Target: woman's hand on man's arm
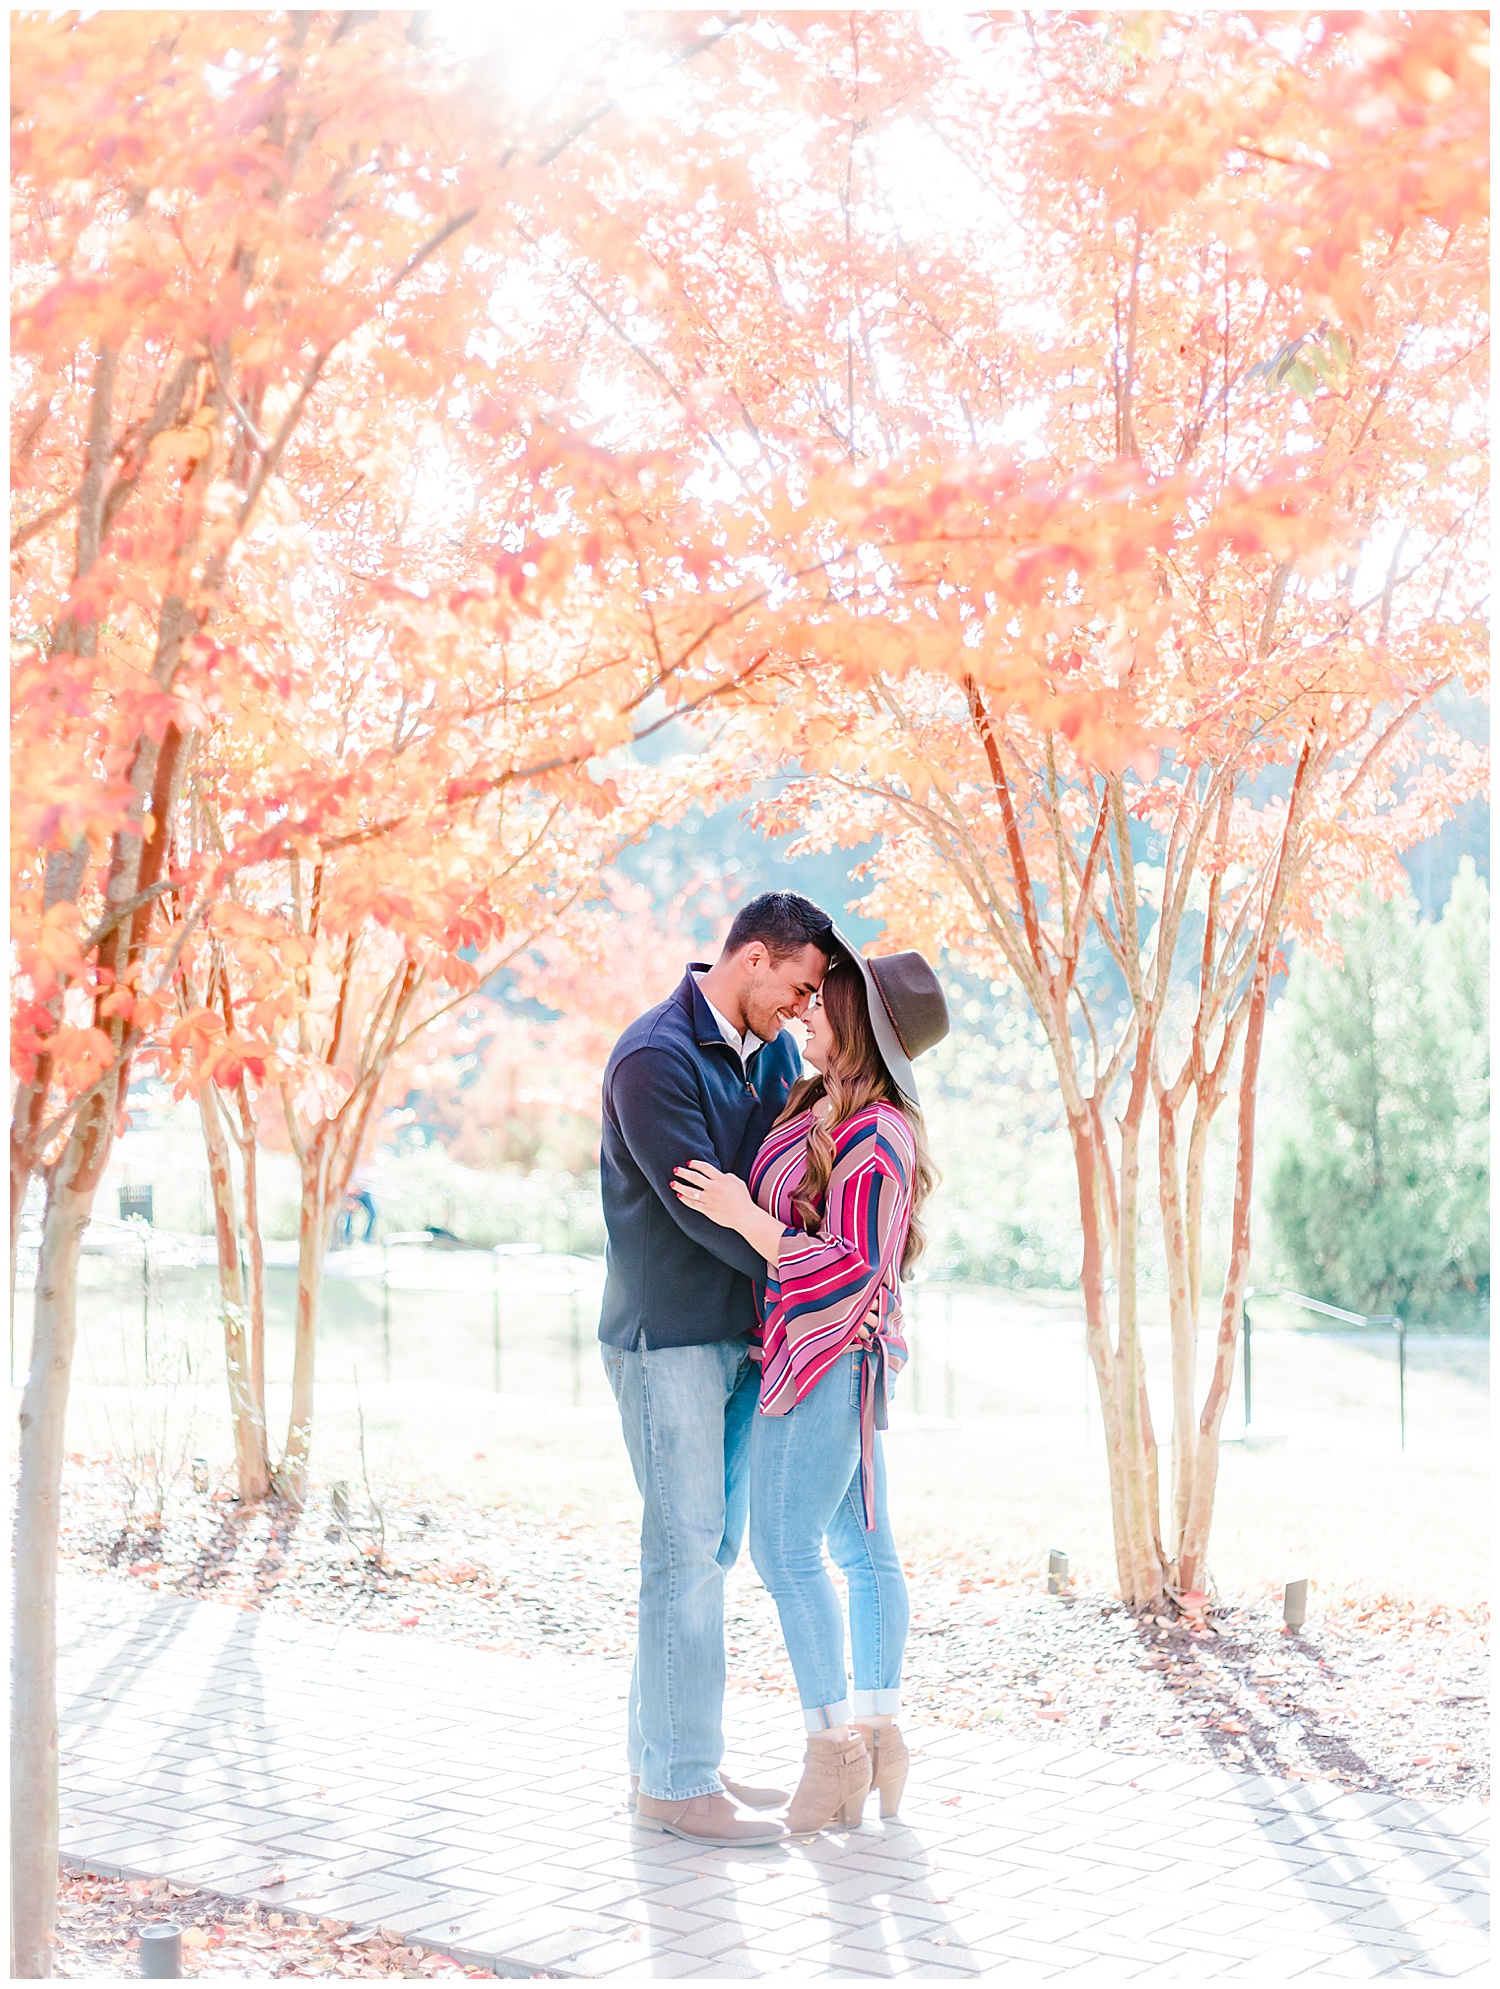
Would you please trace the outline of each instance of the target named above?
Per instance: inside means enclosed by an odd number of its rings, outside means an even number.
[[[756,1204],[745,1182],[735,1175],[721,1171],[705,1161],[696,1159],[675,1168],[672,1186],[683,1204],[716,1224],[736,1231],[773,1267],[778,1266],[784,1229],[778,1220]]]

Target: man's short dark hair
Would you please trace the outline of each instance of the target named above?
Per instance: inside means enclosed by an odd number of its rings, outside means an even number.
[[[722,950],[728,956],[757,941],[764,945],[772,960],[776,962],[813,944],[831,960],[839,951],[830,916],[807,898],[786,890],[761,894],[741,908],[734,920]]]

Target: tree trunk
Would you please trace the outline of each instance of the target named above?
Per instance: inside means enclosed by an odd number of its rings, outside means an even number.
[[[38,1057],[37,1077],[31,1084],[19,1086],[15,1097],[10,1142],[10,1204],[12,1267],[11,1290],[13,1299],[15,1286],[15,1256],[22,1212],[36,1162],[35,1139],[43,1124],[50,1057]]]
[[[1198,1425],[1199,1456],[1192,1498],[1182,1544],[1181,1579],[1185,1587],[1200,1588],[1206,1580],[1207,1544],[1213,1516],[1220,1451],[1220,1427],[1232,1387],[1240,1319],[1249,1272],[1257,1090],[1270,978],[1270,948],[1265,946],[1257,963],[1249,1010],[1240,1079],[1235,1178],[1230,1250],[1223,1288],[1213,1374]]]
[[[1211,1123],[1223,1099],[1216,1088],[1206,1099],[1201,1092],[1196,1102],[1189,1136],[1185,1191],[1187,1256],[1191,1315],[1196,1336],[1202,1305],[1202,1233],[1208,1138]]]
[[[266,1424],[264,1353],[265,1304],[265,1266],[263,1240],[259,1222],[258,1187],[258,1151],[254,1118],[245,1081],[241,1077],[237,1094],[241,1125],[240,1143],[244,1204],[244,1227],[247,1247],[250,1381],[263,1432]]]
[[[91,1132],[107,1154],[110,1129],[99,1113],[88,1113],[89,1127],[75,1129],[50,1185],[35,1291],[32,1355],[20,1415],[20,1471],[16,1518],[11,1777],[11,1853],[12,1975],[24,1979],[50,1978],[58,1864],[58,1757],[56,1687],[56,1563],[67,1406],[77,1327],[77,1278],[80,1249],[102,1166],[88,1166]]]
[[[325,1257],[328,1239],[327,1196],[328,1151],[323,1140],[310,1146],[302,1172],[302,1182],[292,1394],[288,1434],[277,1476],[277,1488],[290,1503],[300,1508],[306,1499],[313,1416],[316,1337]]]
[[[271,1489],[264,1417],[254,1389],[239,1252],[228,1144],[211,1084],[200,1088],[198,1099],[208,1165],[214,1215],[227,1375],[239,1497],[246,1504],[260,1503]]]
[[[1196,1314],[1193,1302],[1193,1268],[1184,1218],[1178,1152],[1177,1113],[1164,1097],[1158,1106],[1158,1180],[1169,1303],[1173,1407],[1172,1426],[1172,1521],[1165,1552],[1169,1580],[1179,1587],[1181,1551],[1196,1473],[1198,1453],[1196,1425]]]
[[[109,1080],[80,1106],[50,1175],[33,1310],[33,1344],[20,1421],[20,1479],[15,1530],[16,1596],[13,1630],[12,1859],[12,1958],[14,1973],[28,1979],[49,1976],[56,1905],[58,1826],[56,1686],[56,1560],[66,1417],[77,1332],[77,1279],[81,1241],[114,1139],[117,1116],[129,1083],[130,1035],[121,1020],[110,1019],[107,1030],[117,1060]],[[178,733],[169,725],[161,747],[140,741],[131,777],[143,812],[148,792],[152,825],[146,838],[116,834],[104,896],[106,904],[123,902],[159,872],[170,812]],[[129,935],[120,926],[102,942],[99,963],[116,974],[133,937],[143,944],[153,907],[137,912]]]
[[[1130,1532],[1133,1560],[1128,1598],[1135,1608],[1159,1601],[1162,1584],[1155,1444],[1146,1396],[1144,1356],[1139,1334],[1138,1281],[1139,1212],[1139,1133],[1148,1050],[1141,1049],[1127,1109],[1120,1123],[1121,1143],[1118,1185],[1116,1389],[1120,1408],[1122,1485]]]
[[[1081,1277],[1090,1357],[1098,1386],[1104,1426],[1117,1573],[1122,1598],[1131,1609],[1144,1609],[1161,1597],[1161,1577],[1149,1504],[1151,1475],[1142,1422],[1142,1380],[1138,1346],[1131,1360],[1111,1345],[1104,1281],[1104,1188],[1096,1142],[1096,1117],[1086,1106],[1069,1120],[1077,1177],[1084,1244]]]
[[[1207,1546],[1216,1495],[1222,1418],[1231,1392],[1240,1321],[1249,1271],[1258,1082],[1273,963],[1289,885],[1298,860],[1298,841],[1316,740],[1311,729],[1301,751],[1288,802],[1286,822],[1262,921],[1250,990],[1240,1073],[1235,1178],[1230,1248],[1222,1295],[1213,1373],[1199,1420],[1199,1457],[1181,1555],[1181,1584],[1186,1588],[1202,1588],[1207,1581]]]

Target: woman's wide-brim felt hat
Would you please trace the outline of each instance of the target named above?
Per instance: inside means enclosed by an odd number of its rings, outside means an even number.
[[[947,1036],[951,1027],[947,1002],[935,970],[920,952],[910,951],[867,958],[835,927],[833,935],[845,957],[858,969],[864,981],[873,1032],[885,1065],[900,1091],[913,1105],[920,1103],[912,1061]]]

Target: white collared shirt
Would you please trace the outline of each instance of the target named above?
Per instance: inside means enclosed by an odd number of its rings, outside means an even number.
[[[723,1038],[741,1059],[742,1069],[747,1069],[749,1060],[763,1045],[762,1039],[748,1029],[742,1036],[705,994],[704,999]],[[701,991],[704,978],[703,973],[695,973],[694,978]]]

